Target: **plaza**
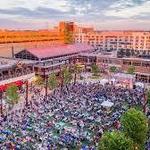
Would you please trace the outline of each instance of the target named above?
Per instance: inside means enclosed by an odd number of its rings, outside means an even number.
[[[1,122],[0,133],[0,143],[3,150],[12,148],[19,149],[37,149],[41,150],[52,149],[61,149],[66,148],[70,150],[73,149],[96,149],[98,142],[102,135],[106,131],[111,131],[115,129],[119,130],[120,126],[119,119],[126,110],[131,107],[139,107],[143,106],[143,101],[144,94],[142,89],[129,89],[118,87],[113,86],[109,84],[102,85],[98,82],[94,83],[78,83],[74,84],[69,84],[63,87],[63,89],[58,88],[49,94],[47,99],[45,99],[43,93],[39,91],[36,87],[31,87],[30,91],[32,91],[32,97],[29,106],[22,109],[17,109],[12,113],[8,113],[7,118]],[[102,106],[102,103],[106,101],[110,101],[113,105],[109,108]]]

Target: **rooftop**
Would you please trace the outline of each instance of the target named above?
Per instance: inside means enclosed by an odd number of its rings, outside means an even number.
[[[16,59],[6,58],[0,57],[0,69],[3,69],[12,67],[12,66],[17,64],[20,63],[27,64],[31,64],[35,62],[31,61],[25,60]]]
[[[73,44],[67,45],[63,44],[65,45],[57,45],[46,48],[37,48],[27,49],[26,51],[30,52],[32,54],[38,58],[40,59],[45,58],[55,57],[60,56],[72,54],[83,52],[86,52],[94,50],[95,49],[91,46],[86,44]]]

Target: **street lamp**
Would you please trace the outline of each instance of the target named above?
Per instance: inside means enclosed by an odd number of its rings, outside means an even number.
[[[49,77],[45,76],[45,98],[47,101],[48,89],[48,78]]]
[[[0,97],[1,103],[0,107],[1,117],[3,117],[3,102],[2,95],[2,91],[0,91]]]
[[[28,106],[29,102],[28,104],[28,92],[29,94],[28,90],[29,90],[28,80],[24,80],[26,81],[24,82],[26,86],[26,97],[25,95],[26,104],[24,105]]]
[[[144,88],[144,101],[143,112],[146,113],[146,109],[147,101],[147,92],[145,90],[145,85]]]
[[[48,76],[46,75],[46,71],[44,67],[44,75],[45,87],[45,98],[47,101],[48,89]]]

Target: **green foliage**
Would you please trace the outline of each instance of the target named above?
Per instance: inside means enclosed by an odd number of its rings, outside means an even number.
[[[54,89],[58,86],[57,77],[56,79],[56,75],[57,74],[53,73],[49,76],[48,81],[49,88],[53,90]]]
[[[73,37],[73,33],[69,31],[66,29],[64,32],[64,43],[67,44],[72,44],[74,41]]]
[[[98,146],[98,150],[134,150],[133,144],[132,140],[127,137],[122,133],[117,131],[112,131],[114,132],[108,132],[104,133],[104,135],[102,137]]]
[[[110,72],[115,73],[117,71],[117,67],[116,66],[112,66],[109,68]]]
[[[101,72],[100,71],[99,67],[95,64],[93,64],[92,67],[92,72],[94,76],[99,76],[97,75]]]
[[[69,69],[70,68],[64,68],[63,67],[62,72],[63,83],[66,84],[70,83],[72,79],[72,75]]]
[[[124,132],[126,136],[130,137],[133,141],[135,146],[139,148],[139,150],[140,148],[141,150],[144,145],[144,144],[146,141],[148,129],[148,121],[146,117],[143,113],[143,112],[140,111],[135,109],[136,108],[132,108],[130,109],[122,116],[121,120],[123,132]]]
[[[135,67],[131,65],[130,65],[127,71],[127,73],[133,75],[135,72]]]
[[[74,75],[75,73],[74,78],[74,85],[76,82],[77,78],[77,74],[81,73],[82,69],[80,65],[79,64],[75,64],[73,68],[74,70]],[[80,78],[81,80],[81,75]]]
[[[82,69],[82,66],[79,64],[75,64],[74,67],[74,73],[78,73],[77,74],[81,73]]]
[[[14,84],[13,84],[9,86],[8,87],[6,91],[7,103],[11,105],[13,105],[17,103],[18,103],[19,96],[17,90],[18,92],[18,87]]]
[[[35,77],[35,79],[34,83],[39,86],[43,86],[44,84],[44,79],[40,76],[39,75]]]

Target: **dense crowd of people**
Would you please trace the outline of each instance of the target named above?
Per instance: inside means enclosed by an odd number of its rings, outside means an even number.
[[[144,93],[142,89],[128,89],[120,87],[116,87],[110,84],[102,85],[99,83],[77,83],[65,86],[61,89],[55,89],[52,93],[48,95],[47,99],[42,95],[38,89],[34,88],[31,89],[33,94],[32,99],[29,106],[22,109],[18,109],[13,113],[9,114],[1,121],[0,126],[0,149],[4,150],[8,149],[25,150],[34,150],[32,149],[41,150],[55,150],[65,148],[69,150],[77,149],[86,150],[95,150],[102,135],[105,131],[109,131],[120,128],[120,124],[119,119],[126,110],[131,107],[139,107],[143,106],[144,98]],[[108,108],[101,105],[104,101],[109,101],[113,103],[112,108]]]

